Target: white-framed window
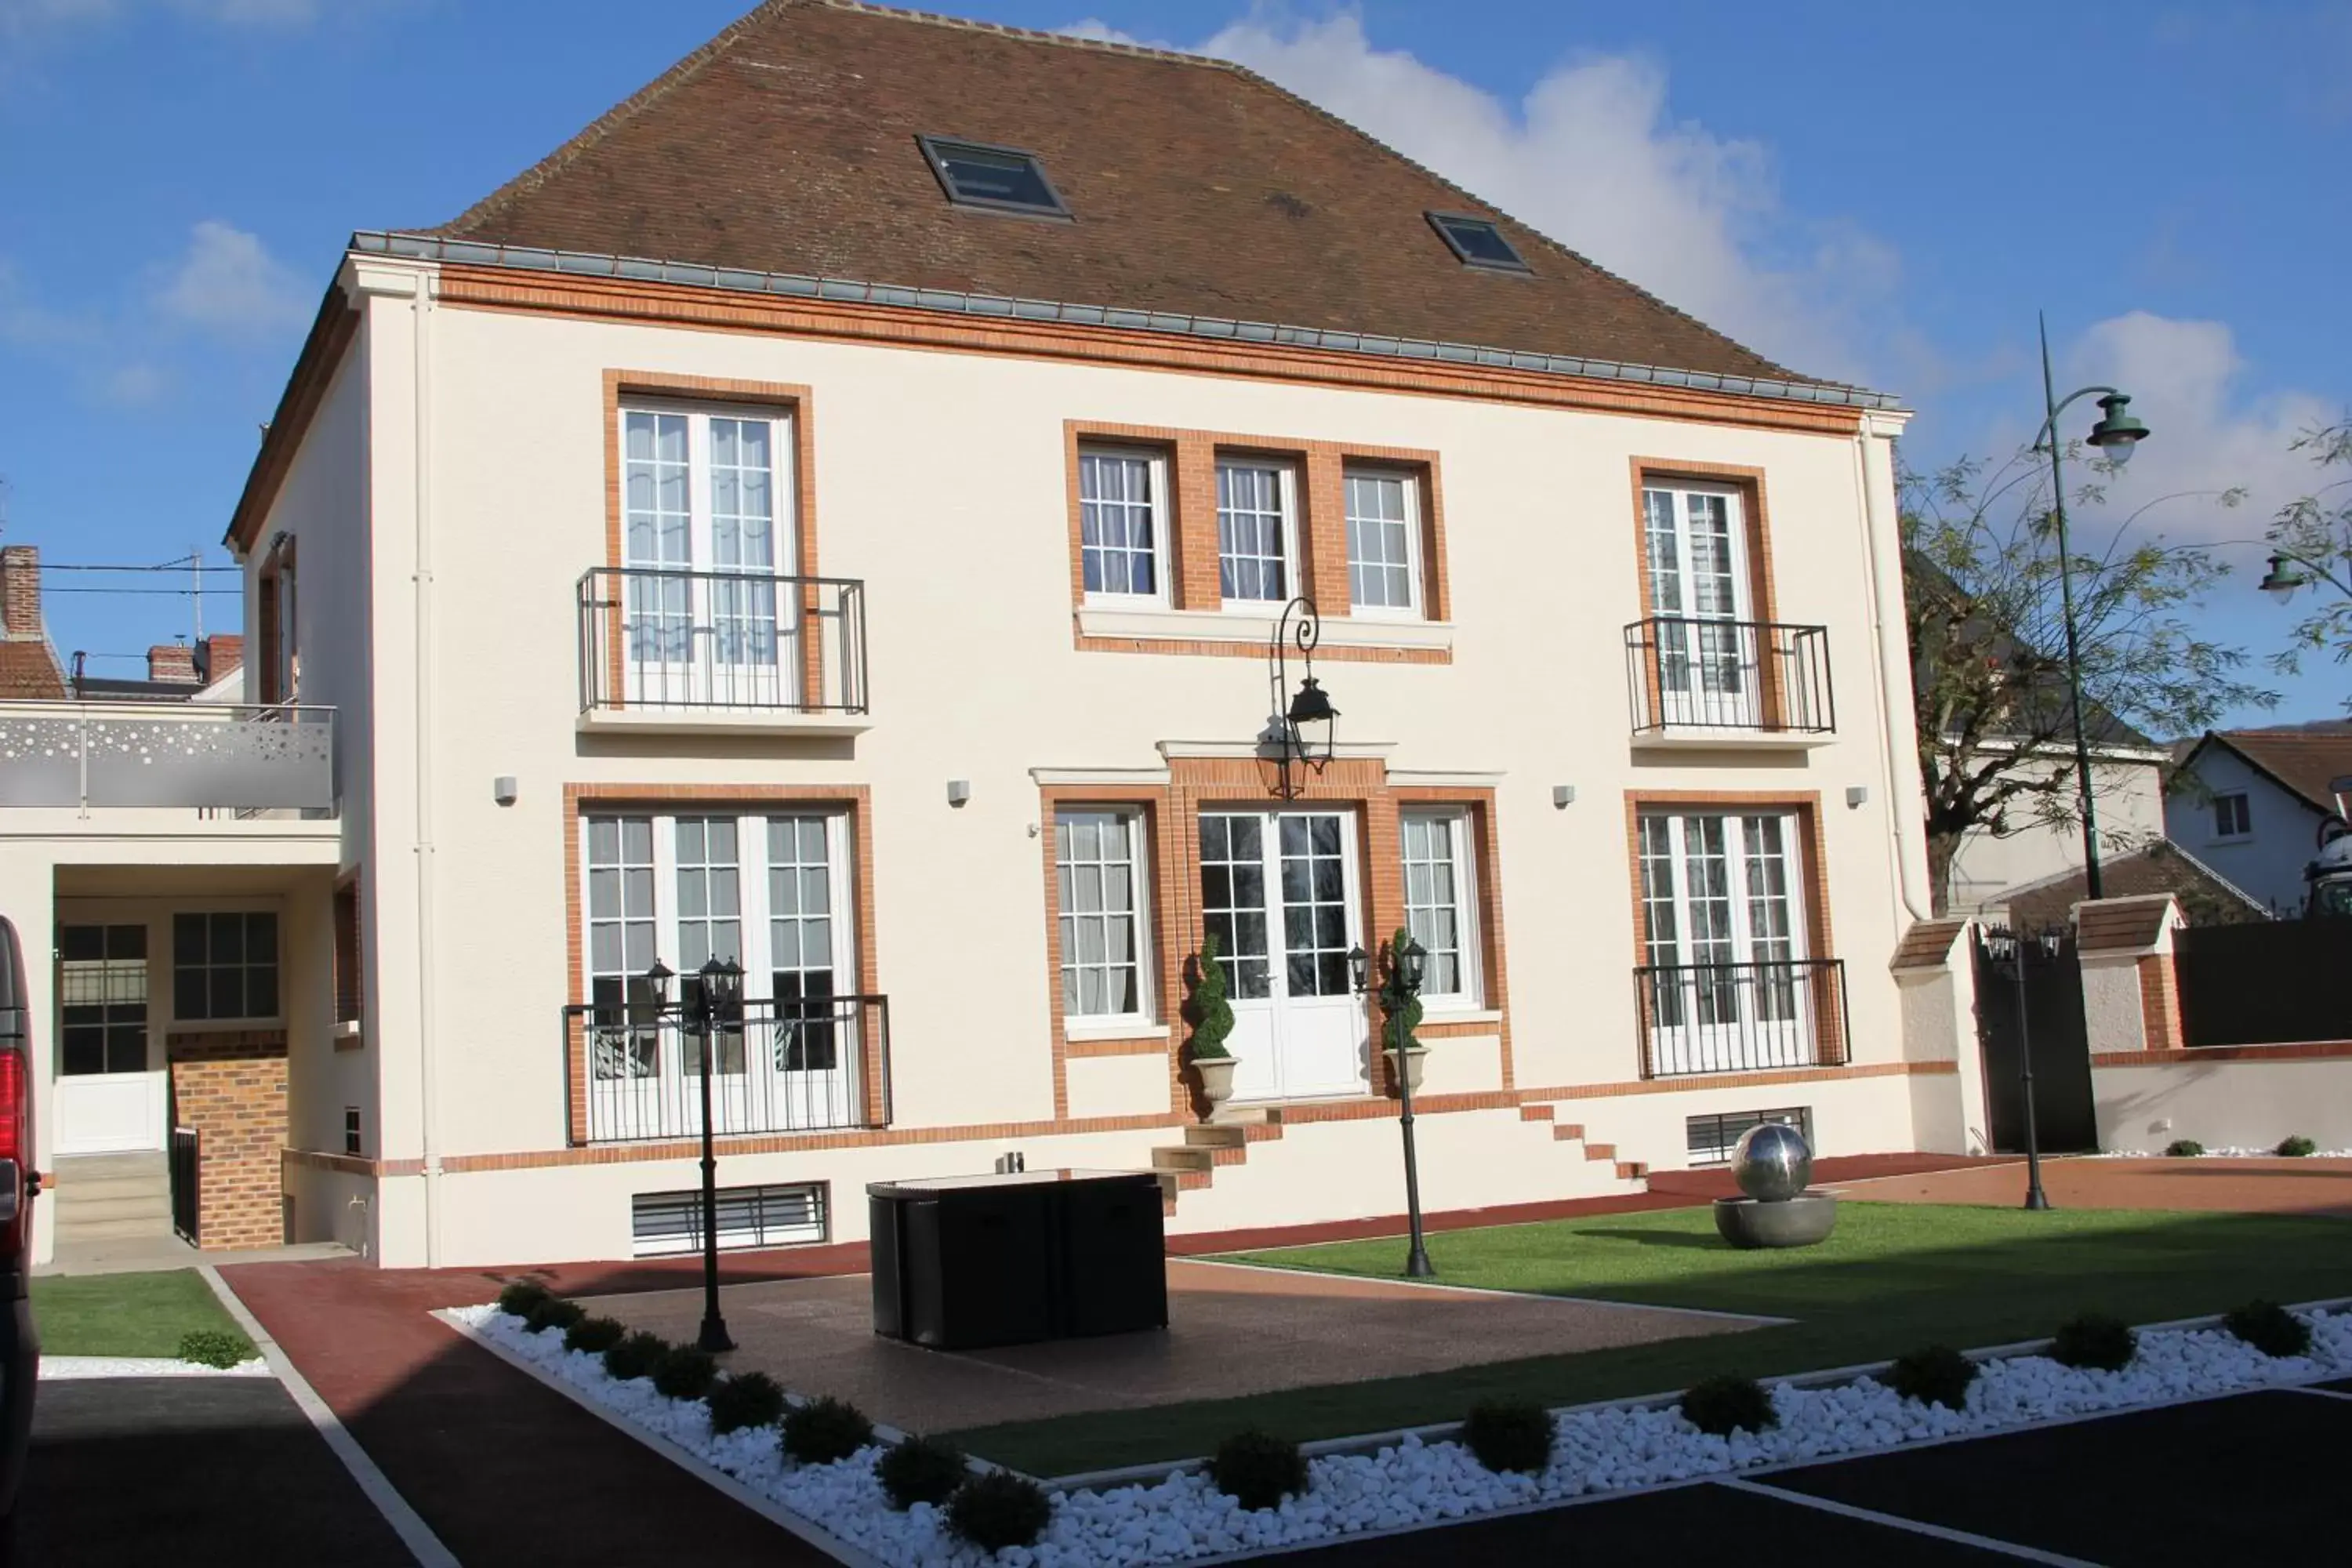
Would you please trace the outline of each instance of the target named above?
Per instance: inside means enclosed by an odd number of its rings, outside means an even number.
[[[1352,615],[1397,617],[1418,616],[1423,605],[1420,487],[1417,475],[1405,470],[1350,466],[1344,472],[1345,521]]]
[[[246,912],[183,912],[173,916],[173,1018],[181,1022],[217,1022],[274,1019],[279,1016],[278,918],[274,911]]]
[[[1222,457],[1217,463],[1220,592],[1223,602],[1285,603],[1298,590],[1295,466],[1274,459]]]
[[[1088,447],[1079,452],[1081,577],[1087,600],[1094,603],[1163,605],[1167,603],[1167,464],[1163,455],[1144,449]]]
[[[1469,816],[1460,808],[1405,811],[1400,816],[1407,930],[1427,953],[1422,994],[1425,1002],[1441,1006],[1472,1009],[1482,1005],[1482,978]]]
[[[1142,812],[1137,808],[1056,806],[1055,816],[1060,974],[1066,1019],[1147,1022],[1151,1011],[1148,931],[1147,834]]]
[[[108,925],[74,923],[57,927],[59,964],[59,1073],[69,1076],[136,1073],[147,1070],[149,1011],[148,927],[136,923]]]
[[[2250,796],[2246,792],[2234,792],[2213,796],[2215,834],[2218,838],[2238,838],[2252,836]]]
[[[1815,992],[1804,969],[1805,951],[1798,817],[1788,813],[1694,814],[1644,811],[1639,817],[1638,846],[1644,942],[1643,995],[1654,1074],[1803,1065],[1818,1044]]]

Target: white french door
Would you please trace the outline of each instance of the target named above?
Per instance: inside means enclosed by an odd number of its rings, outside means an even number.
[[[1352,811],[1203,811],[1200,820],[1202,906],[1205,927],[1219,937],[1235,1023],[1228,1046],[1236,1058],[1234,1098],[1262,1100],[1360,1094],[1368,1089],[1368,1025],[1364,1003],[1353,991],[1347,952],[1361,942],[1357,837]]]
[[[95,924],[58,925],[58,1046],[53,1105],[55,1153],[68,1155],[153,1151],[165,1148],[169,1100],[168,1075],[154,1062],[150,1026],[146,924]]]
[[[1663,720],[1669,724],[1754,727],[1762,720],[1745,525],[1740,493],[1729,489],[1695,487],[1648,487],[1643,489],[1644,527],[1656,647],[1656,673]]]
[[[794,572],[791,419],[777,414],[646,405],[621,411],[625,501],[623,552],[626,700],[635,704],[759,708],[791,706],[798,700],[801,605],[788,579]]]
[[[652,1017],[653,988],[644,977],[657,954],[677,973],[673,994],[691,994],[694,973],[711,958],[744,969],[742,1014],[719,1034],[712,1061],[713,1125],[720,1131],[751,1132],[851,1126],[858,1122],[865,1021],[856,993],[846,818],[838,813],[737,815],[631,815],[583,817],[582,852],[586,886],[592,1137],[677,1136],[699,1132],[703,1040]]]
[[[1808,1065],[1815,1048],[1813,986],[1806,967],[1796,816],[1784,814],[1715,815],[1643,813],[1638,821],[1645,945],[1644,1005],[1653,1073],[1665,1075]]]

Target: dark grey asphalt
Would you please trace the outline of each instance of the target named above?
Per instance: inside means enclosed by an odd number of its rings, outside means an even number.
[[[29,1461],[20,1499],[16,1563],[22,1568],[173,1568],[182,1564],[264,1565],[334,1564],[336,1568],[415,1568],[413,1558],[280,1385],[273,1378],[179,1377],[46,1382],[39,1385]]]

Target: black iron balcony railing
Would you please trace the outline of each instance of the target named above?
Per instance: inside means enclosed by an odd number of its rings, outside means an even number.
[[[1739,963],[1637,967],[1634,973],[1643,1079],[1842,1065],[1845,1058],[1846,992],[1843,961],[1816,959]]]
[[[862,581],[735,571],[599,566],[585,573],[577,586],[582,711],[713,710],[852,715],[867,711],[866,630]]]
[[[1835,721],[1826,627],[1662,616],[1633,623],[1623,629],[1633,731],[1639,735],[1694,730],[1785,734],[1833,733]]]
[[[328,816],[337,807],[334,709],[286,704],[259,706],[188,701],[169,703],[26,701],[0,704],[0,806],[105,808],[194,807],[209,814],[247,815],[279,810]]]
[[[833,1131],[885,1127],[891,1121],[888,1003],[882,995],[845,995],[797,1001],[745,1001],[732,1025],[719,1030],[710,1084],[714,1131],[721,1136]],[[701,1132],[703,1037],[676,1015],[633,1004],[567,1006],[562,1016],[573,1142],[591,1143],[693,1138]]]

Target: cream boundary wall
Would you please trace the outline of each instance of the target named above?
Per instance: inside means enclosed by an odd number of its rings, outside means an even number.
[[[1901,1061],[1904,1017],[1885,962],[1907,921],[1896,864],[1924,890],[1912,747],[1888,744],[1886,713],[1908,723],[1907,670],[1874,671],[1885,632],[1873,576],[1894,521],[1889,416],[1860,416],[1870,435],[1829,437],[1273,381],[442,307],[428,267],[371,259],[345,268],[363,319],[259,539],[288,528],[300,538],[302,697],[342,709],[346,870],[362,874],[366,997],[363,1050],[333,1055],[334,1089],[297,1108],[297,1127],[337,1154],[346,1074],[369,1079],[367,1157],[384,1162],[367,1221],[383,1263],[485,1263],[625,1255],[629,1194],[691,1185],[688,1164],[635,1161],[445,1172],[443,1162],[563,1151],[568,1129],[559,1012],[570,996],[562,800],[566,784],[866,786],[877,963],[892,1009],[894,1129],[1051,1121],[1054,1109],[1036,769],[1150,769],[1159,742],[1246,740],[1267,702],[1262,658],[1078,653],[1073,646],[1064,420],[1248,433],[1440,452],[1454,634],[1452,665],[1329,664],[1342,742],[1390,744],[1390,769],[1496,775],[1496,834],[1510,976],[1512,1081],[1549,1100],[1637,1077],[1626,796],[1662,791],[1816,794],[1834,948],[1847,966],[1849,1056],[1865,1067]],[[604,374],[611,370],[808,386],[815,472],[798,476],[824,574],[866,580],[873,729],[853,740],[583,734],[578,726],[575,582],[606,559]],[[1760,468],[1769,501],[1778,618],[1828,626],[1839,733],[1812,752],[1638,754],[1631,748],[1622,627],[1641,613],[1632,459]],[[1922,1147],[1915,1102],[1952,1088],[1941,1074],[1607,1097],[1562,1112],[1628,1158],[1679,1165],[1685,1114],[1811,1103],[1826,1152]],[[1185,1193],[1175,1226],[1307,1218],[1317,1181],[1345,1187],[1350,1214],[1388,1209],[1395,1124],[1382,1118],[1290,1129],[1250,1163],[1325,1162],[1293,1184],[1222,1166],[1212,1187]],[[1151,1145],[1177,1141],[1162,1057],[1071,1058],[1069,1115],[1160,1117],[1157,1127],[1015,1141],[1032,1162],[1144,1166]],[[864,1180],[987,1168],[1003,1140],[729,1156],[729,1184],[820,1176],[833,1182],[836,1237],[861,1234]],[[1468,1204],[1525,1201],[1591,1190],[1577,1156],[1520,1165],[1490,1156],[1468,1111],[1421,1122],[1432,1180]],[[1504,1090],[1499,1038],[1433,1041],[1432,1077],[1448,1091]],[[342,1234],[360,1192],[351,1177],[290,1171],[307,1234]],[[499,774],[520,780],[513,806],[491,799]],[[971,781],[970,804],[949,807],[948,780]]]
[[[2272,1148],[2291,1133],[2302,1133],[2323,1149],[2352,1148],[2352,1057],[2296,1060],[2180,1061],[2148,1065],[2101,1066],[2095,1053],[2092,1086],[2101,1147],[2113,1151],[2159,1152],[2175,1139],[2190,1138],[2210,1148]],[[2158,1131],[2152,1123],[2168,1119],[2170,1128]]]

